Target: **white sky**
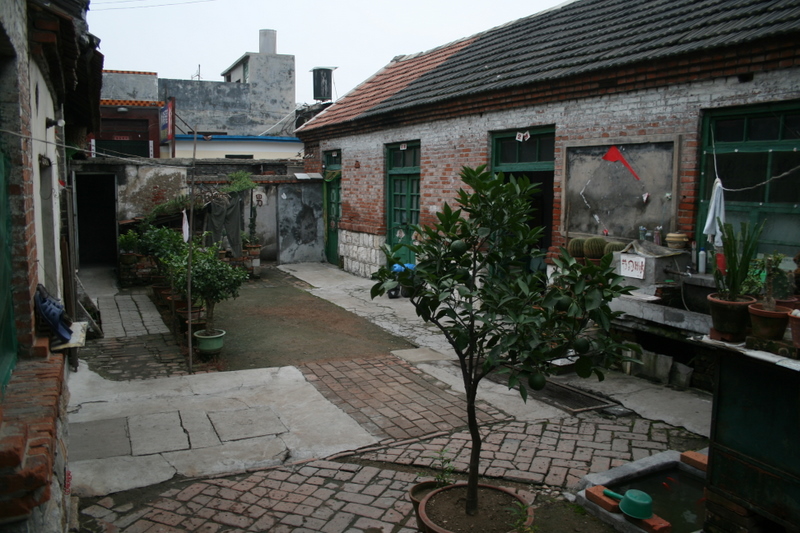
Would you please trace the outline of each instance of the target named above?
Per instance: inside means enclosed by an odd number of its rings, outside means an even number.
[[[382,0],[92,0],[88,15],[89,31],[101,39],[100,50],[105,56],[104,69],[156,72],[160,78],[190,79],[199,69],[203,80],[222,81],[220,74],[247,52],[258,52],[260,28],[277,30],[277,54],[295,55],[297,104],[313,103],[312,68],[319,66],[338,67],[334,72],[334,99],[341,97],[382,68],[395,56],[421,52],[564,3],[564,0],[403,0],[390,3]]]

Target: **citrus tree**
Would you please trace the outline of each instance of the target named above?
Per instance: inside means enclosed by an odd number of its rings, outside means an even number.
[[[248,277],[247,271],[232,266],[218,257],[218,250],[215,246],[204,248],[193,242],[191,273],[191,297],[200,299],[206,307],[206,334],[215,334],[214,321],[214,310],[217,303],[229,298],[236,298],[240,287]],[[175,259],[171,267],[175,274],[174,282],[184,293],[189,286],[188,253]]]
[[[631,290],[621,285],[622,278],[614,274],[609,254],[597,265],[579,265],[563,248],[553,262],[555,272],[550,279],[540,270],[531,268],[531,263],[538,263],[545,254],[538,246],[543,230],[530,225],[531,202],[538,189],[525,178],[517,179],[465,167],[460,175],[467,188],[457,192],[458,209],[454,209],[445,202],[433,226],[414,226],[415,242],[384,249],[389,263],[373,274],[372,299],[400,285],[407,289],[418,316],[440,328],[458,357],[466,395],[467,422],[472,443],[469,467],[466,514],[476,514],[478,506],[478,477],[482,442],[476,415],[476,398],[480,381],[492,372],[507,373],[509,387],[518,389],[523,400],[527,399],[528,389],[543,389],[553,360],[577,353],[575,369],[581,377],[603,376],[601,369],[621,358],[622,348],[634,349],[614,341],[610,333],[612,320],[617,315],[607,305],[612,299]],[[397,252],[406,247],[419,259],[415,269],[392,269],[399,261]]]

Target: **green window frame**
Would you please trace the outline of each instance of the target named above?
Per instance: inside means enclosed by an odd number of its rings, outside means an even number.
[[[533,199],[532,206],[534,210],[529,224],[546,228],[539,243],[541,248],[548,249],[552,242],[552,221],[554,197],[555,139],[555,125],[537,128],[495,133],[492,137],[492,171],[496,173],[502,172],[506,175],[527,176],[532,182],[541,184],[540,191]]]
[[[767,105],[742,107],[708,111],[702,119],[702,148],[700,166],[700,194],[696,238],[699,243],[707,243],[706,236],[702,234],[707,216],[714,181],[718,174],[725,189],[732,189],[724,191],[726,222],[731,222],[738,231],[739,222],[748,222],[753,225],[766,221],[758,252],[768,253],[777,252],[792,257],[800,246],[800,174],[800,101]],[[786,173],[785,177],[774,179]]]
[[[547,127],[523,131],[516,131],[497,133],[492,136],[492,168],[494,172],[512,173],[516,171],[534,172],[539,171],[553,171],[555,160],[555,127]]]
[[[17,361],[17,337],[11,287],[12,276],[11,267],[11,231],[12,227],[8,191],[8,177],[11,166],[8,158],[0,151],[0,286],[5,287],[0,293],[0,393],[2,393],[10,380]]]

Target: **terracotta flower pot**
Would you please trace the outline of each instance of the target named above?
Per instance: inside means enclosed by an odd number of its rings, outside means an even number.
[[[794,347],[800,349],[800,317],[789,314],[789,322],[791,329],[792,340]]]
[[[437,489],[427,494],[421,501],[419,507],[419,518],[421,525],[420,531],[427,533],[451,533],[451,531],[432,521],[429,515],[431,502],[439,494],[445,491],[456,490],[466,491],[466,484],[462,483],[450,485]],[[526,506],[529,504],[525,499],[508,489],[489,485],[479,484],[479,491],[499,491],[505,493],[511,497],[516,499]],[[531,526],[533,523],[533,508],[529,506],[527,510],[528,517],[523,526]],[[513,526],[509,520],[508,531],[513,531]],[[463,506],[456,512],[463,513]],[[497,521],[491,525],[497,525]],[[510,514],[508,518],[512,518]]]
[[[416,518],[419,531],[425,531],[424,526],[419,516],[419,507],[421,500],[431,492],[440,486],[438,482],[434,480],[430,480],[414,484],[408,489],[408,496],[412,504]]]
[[[796,296],[792,296],[786,299],[775,299],[776,306],[787,307],[791,309],[800,309],[800,297]]]
[[[748,306],[750,315],[753,335],[760,338],[772,340],[778,340],[782,339],[787,327],[791,309],[786,307],[776,306],[774,311],[765,310],[762,303],[753,303]]]

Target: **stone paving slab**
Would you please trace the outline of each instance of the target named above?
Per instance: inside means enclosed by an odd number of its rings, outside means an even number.
[[[186,449],[190,448],[188,436],[182,425],[179,412],[175,411],[164,412],[135,415],[128,418],[130,434],[132,455],[147,455]]]
[[[69,446],[70,453],[69,457],[70,461],[80,461],[86,459],[101,459],[119,456],[131,455],[131,446],[128,434],[127,418],[122,418],[99,420],[69,424],[70,441]],[[96,435],[102,435],[103,439],[98,439]]]

